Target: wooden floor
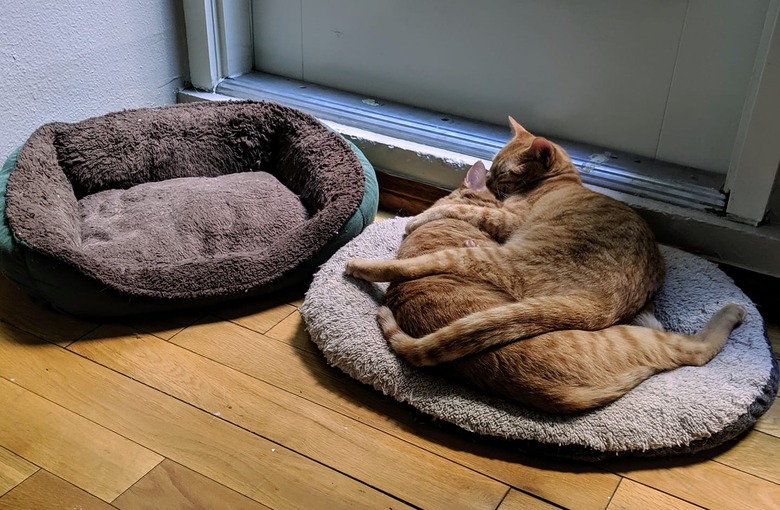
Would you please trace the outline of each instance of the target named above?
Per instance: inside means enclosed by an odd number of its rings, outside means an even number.
[[[663,460],[634,460],[588,465],[529,456],[481,444],[455,431],[437,427],[408,408],[386,398],[328,367],[306,334],[298,309],[303,291],[283,299],[117,323],[92,324],[40,309],[0,276],[0,509],[65,508],[175,509],[338,508],[546,509],[559,507],[596,509],[689,508],[780,509],[780,405],[775,405],[752,430],[732,446],[702,455]],[[763,308],[775,341],[780,344],[780,316],[774,307]],[[761,292],[760,279],[751,284]],[[776,296],[776,287],[763,294]]]

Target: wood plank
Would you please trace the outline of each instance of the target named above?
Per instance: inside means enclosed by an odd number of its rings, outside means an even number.
[[[376,172],[379,189],[379,207],[383,210],[400,216],[415,215],[425,210],[437,200],[451,192],[439,187],[382,172]]]
[[[5,493],[26,479],[39,468],[5,448],[0,447],[0,495]]]
[[[202,475],[170,460],[166,459],[127,491],[114,501],[113,505],[122,510],[145,510],[151,507],[171,510],[175,509],[196,508],[215,510],[259,510],[269,508]]]
[[[497,510],[550,510],[558,508],[558,507],[528,494],[512,489],[501,503]]]
[[[131,335],[108,338],[104,327],[95,332],[105,339],[78,341],[69,348],[88,358],[209,412],[218,412],[221,418],[292,449],[361,481],[420,507],[473,508],[495,508],[506,492],[507,486],[334,411],[184,349],[150,336],[138,339]]]
[[[661,508],[668,510],[693,510],[700,508],[687,502],[628,479],[623,479],[620,484],[607,509],[608,510],[653,510]]]
[[[52,310],[32,302],[29,297],[8,280],[4,275],[0,274],[0,319],[34,335],[39,338],[64,346],[84,335],[95,328],[97,324],[81,320]]]
[[[780,438],[780,399],[775,399],[771,407],[767,411],[756,423],[754,427],[757,430],[777,438]]]
[[[751,431],[732,445],[717,450],[712,454],[708,454],[707,456],[721,463],[739,470],[763,478],[780,485],[780,439],[757,431]]]
[[[469,440],[443,433],[429,432],[424,435],[430,440],[431,451],[454,458],[465,465],[491,476],[523,491],[568,509],[576,510],[605,509],[621,478],[613,473],[606,472],[599,467],[572,461],[523,454],[510,449],[480,444],[477,440]]]
[[[306,330],[306,325],[298,309],[275,326],[266,332],[265,336],[287,343],[299,349],[317,354],[320,352],[317,346],[311,340],[309,335]]]
[[[666,459],[632,459],[607,464],[618,473],[632,480],[697,505],[714,510],[751,508],[751,510],[767,509],[775,510],[780,499],[780,485],[765,480],[714,461],[689,456],[684,458]]]
[[[772,346],[773,351],[776,358],[780,360],[780,325],[773,323],[767,323],[767,329],[768,337]]]
[[[276,325],[289,315],[297,310],[294,306],[284,303],[268,300],[254,301],[248,300],[229,304],[219,308],[213,312],[219,317],[259,333],[265,333]]]
[[[201,319],[205,313],[201,310],[192,310],[172,312],[168,312],[160,314],[148,314],[128,317],[122,321],[137,330],[143,332],[148,333],[165,340],[169,340],[188,326]]]
[[[107,510],[115,508],[109,504],[66,481],[44,470],[40,470],[0,499],[0,510],[38,509],[43,510],[57,509],[70,510],[76,509],[81,510]]]
[[[292,393],[319,403],[418,446],[530,493],[569,508],[604,509],[619,482],[619,477],[588,465],[534,458],[504,448],[478,443],[473,437],[440,430],[437,426],[421,425],[420,415],[411,409],[348,377],[337,369],[329,366],[321,355],[302,350],[234,325],[205,323],[191,326],[174,338],[173,342]]]
[[[18,384],[91,420],[256,500],[273,507],[307,508],[314,506],[349,507],[405,507],[396,500],[329,468],[218,418],[66,350],[50,344],[35,346],[34,352],[22,339],[25,333],[0,323],[0,377],[16,377]],[[82,447],[94,439],[82,431],[90,429],[80,426],[72,432],[79,435],[76,444]],[[198,374],[181,373],[182,377],[197,381]],[[30,416],[31,426],[35,427],[41,416]],[[67,456],[53,460],[62,463],[70,462]]]
[[[0,437],[0,445],[20,455],[41,467],[106,501],[111,501],[147,473],[162,460],[161,456],[129,440],[19,386],[4,379],[0,379],[0,429],[3,433]],[[21,383],[27,376],[23,373],[18,375],[17,381]]]

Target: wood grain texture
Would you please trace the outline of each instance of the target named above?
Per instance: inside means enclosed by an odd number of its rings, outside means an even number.
[[[0,437],[0,445],[15,452],[39,466],[86,490],[105,501],[111,501],[163,460],[159,455],[104,428],[5,379],[0,379],[0,430],[4,431]],[[27,374],[20,374],[18,379],[22,385]]]
[[[631,459],[611,465],[617,472],[629,479],[656,489],[699,506],[712,509],[741,509],[745,508],[775,510],[780,499],[780,485],[771,482],[715,461],[704,461],[696,462],[696,457],[669,460],[663,459]]]
[[[780,326],[773,324],[769,324],[767,327],[767,331],[769,339],[773,349],[774,354],[777,359],[780,359]]]
[[[700,507],[628,479],[623,479],[620,484],[607,509],[608,510],[654,510],[658,509],[671,510],[694,510]]]
[[[776,399],[769,409],[757,422],[755,426],[755,429],[772,436],[775,438],[780,440],[780,400]]]
[[[498,447],[479,444],[479,439],[469,441],[431,434],[432,445],[441,444],[441,447],[432,447],[432,450],[444,455],[451,455],[472,468],[490,474],[518,489],[566,508],[577,510],[601,509],[605,508],[620,481],[620,477],[594,466],[556,459],[549,459],[528,455]]]
[[[40,470],[0,499],[0,510],[53,510],[57,509],[68,510],[110,510],[114,507],[74,485],[44,470]]]
[[[356,406],[350,403],[349,395],[345,397],[339,393],[358,388],[354,398],[370,399],[373,395],[362,385],[358,384],[339,371],[327,366],[320,354],[310,350],[308,337],[293,336],[282,341],[277,340],[231,323],[217,323],[207,321],[189,328],[173,339],[173,343],[220,363],[292,393],[326,405],[330,408],[356,418],[360,416],[350,412]],[[287,342],[294,338],[294,346]]]
[[[592,509],[605,508],[619,481],[619,477],[590,466],[536,459],[499,447],[481,445],[467,436],[444,432],[437,427],[422,425],[418,414],[362,384],[358,383],[327,364],[322,356],[252,332],[234,325],[206,322],[189,328],[174,338],[172,342],[228,366],[325,406],[437,454],[508,484],[567,507]]]
[[[38,467],[15,454],[7,449],[0,447],[0,495],[5,493],[23,481],[38,470]]]
[[[168,340],[185,329],[188,326],[201,319],[205,312],[198,310],[182,311],[161,314],[154,314],[129,317],[123,321],[130,326],[139,331],[151,334],[165,340]]]
[[[404,507],[394,499],[290,450],[144,385],[52,344],[37,345],[33,356],[28,350],[30,346],[6,337],[0,341],[0,377],[16,376],[17,384],[127,438],[269,506],[306,508],[315,505],[342,507]],[[80,436],[73,440],[75,446],[85,447],[93,438],[85,432],[91,430],[91,425],[80,425],[71,432]],[[73,468],[67,451],[51,458],[56,467]],[[51,420],[27,416],[25,423],[30,422],[32,427],[54,426]],[[197,382],[197,375],[180,371],[178,375]],[[24,455],[25,448],[19,445],[11,451]],[[97,482],[87,480],[79,487],[90,487]]]
[[[392,214],[404,216],[418,214],[428,208],[431,204],[449,193],[449,191],[438,187],[385,173],[380,171],[376,174],[380,190],[379,199],[379,205],[382,210],[391,212]]]
[[[153,337],[115,336],[103,340],[82,340],[71,345],[70,349],[88,358],[209,412],[218,413],[221,418],[288,447],[365,483],[421,507],[440,505],[449,508],[495,508],[509,487],[477,473],[324,407]],[[184,374],[199,374],[195,378]],[[460,489],[452,492],[452,485]]]
[[[713,454],[706,455],[718,462],[775,483],[780,485],[780,441],[773,437],[758,431],[751,431],[734,444],[724,450],[720,449]]]
[[[558,508],[558,507],[542,500],[522,492],[512,489],[506,496],[499,506],[497,510],[550,510]]]
[[[299,311],[296,310],[278,324],[269,330],[265,335],[269,337],[289,344],[300,349],[314,353],[319,355],[319,350],[316,345],[312,342],[306,330],[306,325]]]
[[[216,313],[221,319],[229,320],[234,323],[259,333],[264,333],[273,327],[290,314],[297,310],[295,307],[284,302],[280,303],[266,300],[261,302],[251,301],[242,301],[226,305],[220,308]]]
[[[0,273],[0,320],[4,321],[47,341],[65,346],[95,328],[96,324],[54,312],[44,306],[35,303],[4,276]]]
[[[260,510],[269,508],[173,461],[165,460],[113,502],[114,506],[122,510],[145,510],[150,508],[150,502],[154,502],[156,508],[168,510],[202,509],[219,510]]]

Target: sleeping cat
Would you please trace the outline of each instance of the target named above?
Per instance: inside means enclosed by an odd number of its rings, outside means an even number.
[[[349,261],[347,273],[373,281],[394,280],[386,294],[386,307],[379,310],[380,325],[396,352],[415,365],[437,365],[443,369],[486,390],[550,412],[575,412],[603,405],[617,398],[654,373],[687,364],[703,365],[718,352],[745,312],[737,304],[722,308],[696,337],[663,332],[651,312],[642,312],[638,318],[655,329],[615,324],[632,319],[658,288],[663,278],[663,262],[650,230],[629,207],[584,188],[568,156],[558,145],[532,135],[512,120],[515,136],[497,156],[486,185],[505,199],[501,204],[484,189],[484,168],[472,167],[463,186],[408,224],[409,236],[400,244],[397,261]],[[393,311],[406,331],[422,338],[409,337],[395,322]]]
[[[535,137],[513,121],[515,135],[496,156],[486,181],[487,188],[504,201],[501,208],[489,208],[471,205],[451,204],[428,209],[406,224],[409,232],[428,221],[449,217],[463,220],[488,233],[500,245],[450,248],[402,260],[352,260],[347,263],[347,273],[371,281],[401,281],[444,273],[480,279],[491,283],[513,297],[513,302],[469,315],[418,339],[398,334],[389,339],[396,351],[414,364],[433,365],[519,339],[561,329],[597,330],[632,319],[659,287],[663,278],[664,264],[652,233],[646,223],[627,205],[584,187],[574,166],[563,149],[543,138]]]
[[[413,280],[391,283],[385,294],[385,303],[394,313],[402,329],[414,336],[423,336],[472,312],[497,306],[514,301],[513,297],[489,282],[477,279],[471,275],[438,274]],[[396,255],[400,260],[447,248],[479,244],[499,246],[497,242],[477,227],[457,219],[444,218],[427,223],[407,235],[400,245]],[[485,167],[479,161],[468,172],[463,184],[449,195],[436,202],[433,207],[451,204],[467,204],[486,207],[499,208],[503,204],[484,187]]]

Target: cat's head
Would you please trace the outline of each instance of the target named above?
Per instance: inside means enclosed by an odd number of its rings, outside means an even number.
[[[509,122],[513,132],[513,138],[496,154],[486,180],[486,187],[499,197],[523,193],[532,189],[545,180],[555,177],[564,176],[579,181],[579,175],[565,150],[558,145],[542,137],[535,137],[510,116]]]
[[[482,161],[478,161],[469,168],[464,179],[463,183],[450,194],[439,200],[436,204],[441,205],[446,203],[453,204],[465,204],[481,206],[489,206],[496,207],[500,206],[500,202],[488,189],[486,185],[486,178],[488,171]]]

